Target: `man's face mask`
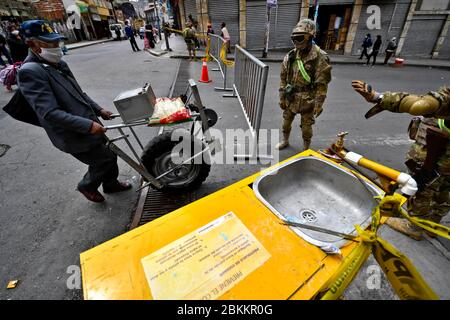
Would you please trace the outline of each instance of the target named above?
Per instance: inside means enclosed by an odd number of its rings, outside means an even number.
[[[41,45],[40,41],[37,43],[40,48],[40,52],[38,54],[41,58],[51,63],[55,63],[56,64],[60,62],[63,56],[63,53],[58,42],[58,45],[55,44],[54,47],[47,47],[48,45],[47,43],[45,46]]]
[[[303,49],[307,47],[311,42],[311,35],[307,34],[299,34],[301,35],[296,35],[291,37],[291,39],[296,49],[302,50]]]
[[[61,60],[63,56],[63,53],[60,47],[56,47],[58,48],[41,48],[42,51],[41,51],[40,55],[43,59],[52,63],[59,63]]]

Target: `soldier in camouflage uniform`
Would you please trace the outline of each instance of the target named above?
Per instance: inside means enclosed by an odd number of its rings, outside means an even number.
[[[328,84],[331,80],[331,67],[328,55],[312,42],[315,35],[316,27],[314,22],[309,19],[302,19],[296,26],[291,34],[291,38],[295,48],[286,55],[283,61],[281,69],[280,96],[280,106],[283,111],[283,123],[282,127],[283,137],[282,141],[275,148],[282,149],[289,145],[289,137],[293,120],[296,114],[301,114],[301,127],[304,146],[305,150],[309,148],[313,134],[312,126],[315,122],[315,118],[319,116],[322,111],[322,107],[326,97]]]
[[[368,113],[365,117],[370,117],[381,111],[386,110],[397,113],[407,113],[417,116],[423,116],[416,130],[410,131],[410,137],[415,140],[407,155],[407,160],[413,160],[418,167],[423,166],[427,155],[427,135],[431,133],[426,129],[438,130],[444,135],[448,135],[450,131],[450,87],[444,87],[435,92],[420,96],[412,94],[399,92],[387,92],[380,94],[375,91],[367,84],[361,81],[353,81],[351,86],[369,102],[378,103]],[[434,170],[439,174],[420,188],[416,195],[408,200],[408,210],[411,216],[415,216],[438,223],[450,211],[450,140],[448,137],[437,158]],[[393,228],[417,240],[423,239],[423,230],[404,219],[396,218],[389,218],[386,223]]]

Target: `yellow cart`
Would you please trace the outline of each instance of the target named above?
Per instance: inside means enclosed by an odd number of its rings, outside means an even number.
[[[355,249],[358,243],[349,241],[341,249],[341,255],[330,255],[300,237],[297,230],[282,224],[278,216],[259,199],[251,187],[262,173],[257,173],[201,199],[80,254],[84,295],[84,299],[312,299],[332,277],[345,258]],[[266,172],[303,158],[314,158],[345,171],[357,180],[350,170],[314,151],[307,150],[269,168]],[[381,195],[381,190],[367,181],[368,186]]]

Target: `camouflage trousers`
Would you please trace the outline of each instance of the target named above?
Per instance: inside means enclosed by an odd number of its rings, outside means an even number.
[[[313,135],[313,131],[312,126],[315,122],[313,111],[307,113],[301,114],[300,126],[302,133],[302,137],[305,142],[310,143]],[[287,107],[283,112],[283,118],[282,133],[290,133],[292,127],[292,123],[295,117],[296,113],[294,113]]]
[[[443,155],[438,162],[438,171],[440,176],[424,189],[416,193],[416,195],[408,200],[408,210],[411,215],[436,222],[439,222],[450,210],[450,157],[447,155]],[[407,159],[412,159],[419,163],[424,163],[426,156],[426,149],[422,146],[416,143],[415,143],[408,152]]]

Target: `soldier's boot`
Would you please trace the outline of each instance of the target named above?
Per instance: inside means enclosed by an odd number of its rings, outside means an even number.
[[[289,146],[289,140],[290,132],[283,132],[283,137],[282,141],[275,146],[275,147],[277,150],[281,150]]]
[[[310,148],[311,140],[308,140],[304,139],[303,142],[303,151],[308,150]]]
[[[407,220],[402,218],[395,218],[391,217],[386,220],[385,224],[392,228],[393,229],[406,235],[415,240],[419,241],[423,239],[423,229],[420,228],[414,225]]]

